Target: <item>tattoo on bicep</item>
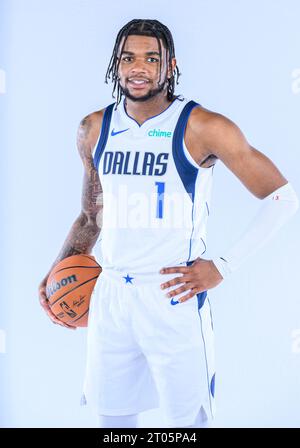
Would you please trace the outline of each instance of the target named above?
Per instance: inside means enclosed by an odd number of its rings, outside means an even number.
[[[85,138],[86,138],[90,131],[92,126],[92,120],[90,116],[86,116],[81,120],[79,128],[79,135]]]
[[[77,142],[78,148],[82,157],[84,157],[85,156],[86,146],[87,139],[90,133],[92,126],[92,120],[90,116],[86,116],[80,123],[77,134]]]
[[[98,172],[94,166],[92,158],[89,161],[88,166],[85,173],[82,197],[82,202],[83,208],[87,215],[91,217],[97,221],[97,225],[101,224],[100,223],[99,218],[99,212],[102,217],[103,197],[103,192]]]
[[[92,118],[88,116],[81,121],[78,129],[77,138],[77,144],[80,155],[83,161],[85,170],[84,177],[82,201],[82,207],[83,211],[74,223],[70,232],[54,264],[63,259],[70,256],[85,253],[90,253],[98,237],[101,226],[102,220],[97,221],[97,215],[102,209],[102,188],[99,176],[94,164],[90,146],[91,139],[90,134],[92,127]]]

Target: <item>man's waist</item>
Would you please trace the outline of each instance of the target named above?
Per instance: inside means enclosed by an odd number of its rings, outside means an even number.
[[[131,271],[129,267],[127,270],[123,269],[119,269],[108,267],[102,266],[101,276],[126,285],[130,285],[135,286],[152,283],[153,284],[157,283],[158,285],[176,277],[183,276],[179,273],[165,274],[161,274],[158,267],[157,272],[141,272]],[[183,263],[172,265],[175,266],[187,266],[191,262],[183,262]],[[163,267],[168,267],[167,265]]]

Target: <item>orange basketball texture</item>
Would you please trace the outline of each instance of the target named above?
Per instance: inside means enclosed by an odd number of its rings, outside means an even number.
[[[59,262],[52,270],[48,278],[46,289],[46,293],[52,312],[62,321],[68,324],[78,327],[86,327],[88,324],[88,316],[90,300],[93,291],[98,278],[102,270],[100,266],[92,255],[82,254],[68,257]]]

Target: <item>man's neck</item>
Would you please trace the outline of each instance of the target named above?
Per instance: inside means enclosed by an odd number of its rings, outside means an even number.
[[[128,98],[125,98],[125,104],[126,110],[128,115],[136,120],[140,125],[148,119],[161,113],[172,103],[168,100],[166,95],[161,96],[157,95],[153,98],[151,98],[145,102],[133,101]]]

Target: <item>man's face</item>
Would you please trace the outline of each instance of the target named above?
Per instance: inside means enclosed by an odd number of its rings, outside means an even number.
[[[121,56],[120,53],[124,40],[121,41],[118,52],[118,57],[121,58],[119,66],[118,74],[120,78],[120,85],[125,96],[134,101],[145,101],[157,95],[167,88],[167,78],[172,76],[172,72],[176,66],[176,59],[172,58],[172,69],[168,69],[166,60],[167,52],[161,40],[162,61],[160,61],[158,41],[155,37],[133,35],[127,36],[127,39]],[[161,69],[161,76],[160,83],[158,84],[160,76],[160,67]]]

